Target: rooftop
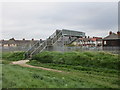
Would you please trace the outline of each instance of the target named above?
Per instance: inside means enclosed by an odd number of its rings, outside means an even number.
[[[120,32],[118,30],[117,34],[110,31],[108,36],[107,36],[102,40],[107,40],[116,39],[120,39]]]

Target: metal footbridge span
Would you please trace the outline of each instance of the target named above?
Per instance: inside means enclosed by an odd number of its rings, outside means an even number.
[[[43,41],[44,42],[39,41],[33,45],[30,49],[26,51],[25,56],[25,58],[30,58],[34,55],[46,50],[48,51],[52,51],[57,50],[55,51],[60,51],[60,47],[61,48],[66,45],[68,45],[72,43],[79,38],[86,36],[85,35],[85,33],[83,32],[70,30],[64,29],[60,30],[56,30],[50,37]]]

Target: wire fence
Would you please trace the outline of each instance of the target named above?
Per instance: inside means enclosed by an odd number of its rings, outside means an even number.
[[[65,52],[78,51],[82,52],[87,51],[101,51],[108,52],[116,54],[119,54],[120,52],[120,47],[86,47],[74,46],[70,47],[66,46],[60,46],[62,47],[58,46],[53,46],[55,47],[48,47],[50,48],[45,50],[48,51],[56,51]]]
[[[43,51],[57,51],[64,52],[77,51],[82,51],[80,52],[89,51],[102,51],[114,53],[119,54],[120,52],[120,47],[88,47],[74,46],[69,47],[71,46],[65,46],[61,45],[63,46],[53,45],[55,46],[48,47]],[[0,51],[5,52],[9,52],[22,51],[26,51],[32,47],[27,47],[21,46],[23,47],[19,46],[17,47],[0,47]]]
[[[16,46],[18,47],[0,47],[0,51],[5,52],[9,52],[22,51],[28,51],[26,50],[30,49],[30,47],[26,47],[22,46],[23,47],[20,46]]]

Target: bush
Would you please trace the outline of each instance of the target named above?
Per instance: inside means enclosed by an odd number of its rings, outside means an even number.
[[[52,63],[53,61],[53,55],[49,52],[43,52],[41,53],[40,53],[32,57],[33,60],[37,60],[41,62],[42,63]]]
[[[2,59],[13,61],[16,61],[24,59],[24,52],[5,52],[3,53],[2,54]]]
[[[3,64],[9,64],[11,62],[7,60],[3,60],[2,63]]]
[[[50,52],[46,51],[48,52],[43,52],[38,54],[32,57],[34,58],[31,59],[36,60],[42,63],[47,63],[62,64],[69,65],[80,66],[78,65],[83,66],[92,67],[105,68],[114,69],[118,69],[118,64],[120,60],[118,60],[118,55],[114,55],[109,53],[101,52],[74,52],[76,51],[72,52],[63,52],[65,53],[57,52]]]

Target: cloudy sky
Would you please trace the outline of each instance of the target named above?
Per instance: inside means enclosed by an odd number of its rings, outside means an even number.
[[[49,36],[57,29],[67,29],[85,32],[87,36],[91,36],[89,37],[95,36],[104,37],[109,34],[107,33],[110,31],[112,31],[117,32],[118,20],[118,3],[116,2],[6,2],[2,3],[2,39],[9,39],[13,37],[16,39],[23,39],[21,38],[29,39],[33,39],[31,38],[37,39],[41,39],[39,38],[45,39]]]

